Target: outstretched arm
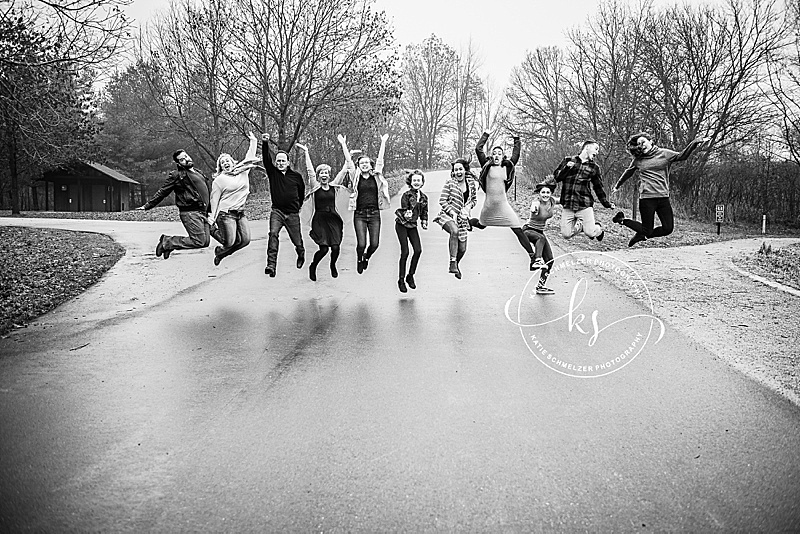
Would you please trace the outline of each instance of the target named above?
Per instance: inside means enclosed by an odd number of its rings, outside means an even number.
[[[707,141],[703,138],[697,138],[691,142],[679,153],[671,158],[670,157],[670,161],[673,162],[683,161],[689,158],[694,151]]]
[[[153,198],[140,207],[145,210],[149,210],[156,206],[168,196],[174,189],[178,180],[177,175],[177,171],[171,171],[167,180],[159,189],[153,197]]]
[[[256,137],[252,132],[248,132],[249,143],[248,150],[242,163],[254,163],[258,161],[256,155],[257,150],[258,146],[258,141]]]
[[[386,144],[388,138],[388,134],[383,134],[381,137],[381,143],[379,151],[375,165],[375,172],[381,174],[383,170],[384,164],[384,159]]]
[[[625,170],[616,183],[613,187],[612,192],[613,193],[617,192],[628,179],[633,176],[637,169],[632,163],[630,167]]]
[[[483,166],[488,159],[484,151],[484,147],[489,137],[489,132],[485,130],[484,131],[477,144],[475,149],[480,165]]]
[[[310,189],[314,188],[318,183],[313,163],[311,159],[309,151],[307,146],[298,142],[295,145],[297,148],[303,151],[305,156],[306,176],[306,186]]]
[[[331,183],[334,185],[342,185],[345,181],[349,172],[353,172],[355,168],[351,155],[346,144],[346,137],[340,134],[336,137],[342,148],[345,158],[345,162],[343,167]]]
[[[273,165],[272,156],[269,146],[269,142],[270,138],[268,133],[262,133],[262,157],[265,168],[269,173],[278,169]]]

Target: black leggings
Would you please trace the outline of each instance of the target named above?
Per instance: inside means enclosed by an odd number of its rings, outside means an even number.
[[[412,228],[408,228],[401,224],[396,222],[395,229],[400,243],[401,253],[399,263],[399,278],[404,280],[406,273],[406,265],[409,254],[408,242],[410,241],[414,251],[408,273],[413,275],[416,271],[419,260],[422,253],[422,249],[418,229],[417,227]]]
[[[528,238],[523,231],[521,227],[512,227],[511,229],[524,249],[532,256],[534,255],[534,251]]]
[[[329,246],[323,245],[319,245],[319,249],[314,255],[313,259],[313,263],[316,267],[328,252],[329,248],[331,252],[331,265],[335,265],[339,255],[340,251],[340,246],[338,245]]]
[[[523,248],[532,256],[534,252],[527,237],[525,235],[521,227],[512,227],[511,229],[517,238]],[[470,218],[470,226],[480,229],[485,229],[487,226],[480,223],[478,218]]]
[[[624,219],[622,224],[638,233],[650,238],[666,236],[672,233],[674,228],[674,217],[672,208],[668,197],[662,197],[660,198],[645,198],[639,200],[639,208],[642,220],[641,223],[630,219]],[[654,229],[654,215],[657,214],[662,225]]]

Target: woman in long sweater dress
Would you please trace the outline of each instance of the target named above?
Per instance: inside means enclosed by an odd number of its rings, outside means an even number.
[[[449,233],[449,273],[453,274],[460,280],[462,276],[459,267],[459,263],[465,254],[467,247],[467,236],[470,229],[469,215],[472,208],[476,205],[477,197],[476,179],[470,170],[469,162],[461,157],[451,164],[451,177],[444,185],[439,198],[440,212],[434,221],[441,225],[444,230]]]
[[[250,232],[248,222],[244,210],[245,203],[249,194],[249,172],[260,160],[256,158],[256,154],[258,142],[254,134],[249,132],[249,146],[245,159],[241,162],[236,162],[231,155],[224,153],[218,157],[216,169],[210,195],[210,207],[209,222],[212,226],[211,235],[223,245],[215,248],[214,264],[218,266],[222,259],[247,246],[250,242]]]
[[[485,131],[477,143],[475,150],[482,168],[479,178],[480,185],[486,194],[485,200],[480,214],[478,227],[489,226],[510,227],[520,243],[529,255],[532,270],[536,270],[533,266],[534,258],[534,252],[528,239],[522,229],[522,224],[518,216],[509,203],[507,197],[507,192],[514,180],[515,172],[515,165],[519,161],[521,145],[519,136],[513,136],[514,145],[511,159],[506,158],[502,147],[496,146],[492,148],[491,157],[487,157],[483,149],[489,137],[489,133]]]
[[[344,166],[334,179],[330,180],[331,168],[328,164],[322,164],[314,168],[307,146],[297,143],[297,147],[304,151],[307,174],[307,192],[302,210],[301,219],[306,221],[310,212],[310,236],[319,248],[309,266],[309,277],[312,281],[316,281],[316,269],[329,250],[331,254],[330,265],[331,277],[338,278],[338,272],[336,264],[340,251],[340,247],[343,235],[343,221],[337,210],[337,197],[345,200],[349,197],[341,184],[349,171],[355,169],[352,160],[347,152]],[[339,134],[338,138],[342,148],[346,152],[345,138]]]
[[[669,196],[669,172],[672,164],[687,159],[697,148],[704,148],[707,141],[702,138],[695,139],[680,152],[660,148],[654,145],[650,136],[644,133],[637,133],[630,137],[627,148],[634,158],[629,167],[623,173],[613,188],[612,193],[617,192],[628,179],[638,171],[640,179],[639,206],[642,221],[640,223],[631,219],[626,219],[623,212],[617,212],[612,221],[632,229],[636,232],[629,242],[630,247],[641,241],[652,238],[665,236],[671,234],[674,228],[674,218]],[[656,213],[660,220],[661,226],[654,228]]]

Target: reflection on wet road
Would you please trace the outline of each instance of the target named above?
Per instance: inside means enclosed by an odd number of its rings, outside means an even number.
[[[80,338],[83,349],[71,351],[76,338],[63,329],[43,330],[25,341],[0,339],[0,423],[0,529],[7,530],[82,531],[325,531],[520,530],[524,531],[629,530],[643,524],[647,530],[780,530],[796,520],[800,471],[800,413],[672,331],[625,369],[606,377],[585,381],[552,372],[533,357],[518,328],[504,317],[505,301],[521,292],[528,281],[527,259],[510,231],[492,228],[472,234],[460,282],[447,273],[447,236],[435,223],[422,235],[424,251],[417,278],[418,289],[400,295],[395,284],[399,248],[386,213],[381,246],[364,275],[355,274],[353,250],[343,248],[338,280],[321,275],[315,284],[294,268],[291,247],[283,240],[277,278],[263,276],[263,242],[245,250],[207,280],[123,319],[102,322]],[[604,310],[631,316],[642,307],[621,292],[587,275]],[[564,328],[547,330],[552,351],[574,346],[576,337]],[[554,300],[531,301],[546,310],[562,306],[570,289],[565,281]],[[430,175],[426,186],[434,210],[443,176]],[[194,261],[200,258],[176,255],[174,261]],[[352,227],[346,226],[346,245],[352,240]]]

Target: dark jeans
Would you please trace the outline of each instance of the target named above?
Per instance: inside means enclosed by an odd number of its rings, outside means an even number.
[[[180,219],[188,233],[188,237],[178,236],[166,236],[163,242],[164,249],[169,251],[183,249],[192,249],[208,247],[210,242],[210,227],[206,215],[198,211],[184,211],[179,214]]]
[[[250,233],[248,221],[243,211],[232,210],[229,212],[219,212],[216,221],[216,229],[212,231],[212,236],[223,245],[217,255],[222,259],[245,247],[250,243]]]
[[[299,213],[284,213],[278,209],[272,208],[270,216],[270,226],[267,253],[267,267],[276,268],[277,262],[280,230],[285,226],[291,240],[294,245],[298,256],[304,256],[304,249],[301,230]]]
[[[406,273],[406,266],[409,254],[409,248],[408,243],[410,242],[414,252],[412,256],[411,263],[408,271],[411,275],[415,274],[416,270],[422,251],[418,228],[417,227],[409,228],[401,224],[396,222],[395,229],[400,243],[401,253],[399,263],[399,278],[404,280]]]
[[[524,233],[534,248],[535,258],[542,258],[549,268],[541,270],[540,279],[542,284],[546,281],[550,270],[552,267],[554,258],[550,244],[543,232],[530,228],[525,228]]]
[[[357,242],[356,250],[358,261],[370,258],[378,248],[379,244],[381,223],[380,210],[376,209],[355,210],[353,219]],[[369,245],[367,248],[367,233],[369,236]]]
[[[650,238],[665,236],[671,234],[674,228],[674,216],[670,201],[668,197],[662,197],[660,198],[645,198],[639,200],[639,208],[641,215],[641,223],[628,219],[624,219],[622,224],[638,233]],[[656,213],[661,221],[661,226],[654,229],[654,217]]]
[[[526,251],[530,255],[534,253],[534,251],[532,247],[529,240],[523,231],[521,227],[511,227],[513,232],[522,246]]]

